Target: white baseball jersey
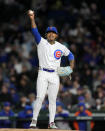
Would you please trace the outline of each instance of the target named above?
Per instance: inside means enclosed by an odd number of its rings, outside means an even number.
[[[70,50],[68,50],[65,46],[60,43],[56,41],[55,40],[55,44],[51,45],[47,40],[41,37],[41,41],[40,42],[37,46],[38,50],[39,66],[42,68],[54,69],[55,70],[60,66],[61,58],[61,56],[68,56],[70,52]]]

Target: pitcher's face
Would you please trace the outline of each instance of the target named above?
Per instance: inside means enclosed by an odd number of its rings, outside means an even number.
[[[53,32],[48,32],[46,36],[48,41],[55,41],[57,37],[57,34]]]

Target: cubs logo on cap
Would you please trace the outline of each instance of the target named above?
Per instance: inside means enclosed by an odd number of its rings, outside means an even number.
[[[58,49],[59,50],[55,50],[54,55],[54,56],[56,59],[60,59],[62,55],[62,51]]]

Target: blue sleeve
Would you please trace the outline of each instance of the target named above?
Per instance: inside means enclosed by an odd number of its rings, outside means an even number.
[[[39,43],[41,39],[40,33],[39,33],[37,28],[32,28],[32,33],[34,37],[37,44],[39,44]]]
[[[14,116],[14,112],[12,110],[10,113],[10,116]]]
[[[74,56],[71,51],[68,56],[68,59],[69,61],[74,60]]]

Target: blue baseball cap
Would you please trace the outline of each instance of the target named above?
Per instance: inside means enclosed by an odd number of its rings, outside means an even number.
[[[4,102],[3,106],[4,104],[4,107],[10,106],[12,105],[8,102]]]
[[[16,86],[14,84],[10,84],[10,89],[12,89],[16,90]]]
[[[56,106],[62,106],[60,107],[65,108],[65,106],[62,102],[58,101],[56,102]]]
[[[58,34],[58,32],[56,28],[57,27],[49,27],[46,29],[46,33],[50,32],[54,32],[54,33]]]
[[[81,106],[85,107],[85,103],[81,102],[77,105],[80,107]]]

